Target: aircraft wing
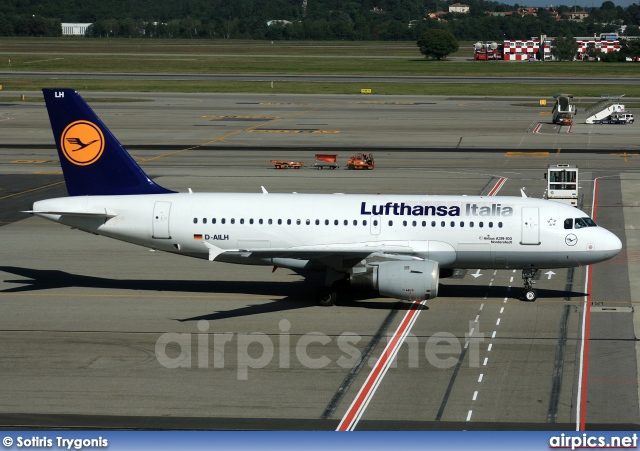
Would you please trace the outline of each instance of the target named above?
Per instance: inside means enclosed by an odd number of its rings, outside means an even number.
[[[258,258],[290,258],[304,260],[315,260],[330,257],[340,257],[352,259],[362,259],[374,253],[403,254],[411,254],[416,252],[415,249],[408,245],[395,242],[386,243],[382,242],[371,242],[306,246],[301,246],[286,248],[231,249],[222,249],[208,242],[203,243],[209,250],[209,260],[215,260],[220,254],[231,255],[231,254],[245,257]]]

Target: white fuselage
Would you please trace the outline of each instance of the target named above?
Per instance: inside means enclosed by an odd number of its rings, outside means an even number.
[[[34,212],[40,216],[90,232],[128,242],[169,252],[233,263],[276,265],[304,269],[323,269],[328,267],[347,272],[353,265],[352,257],[358,260],[372,254],[406,254],[414,257],[438,261],[441,268],[511,268],[515,269],[572,267],[600,262],[618,254],[622,244],[614,234],[600,227],[565,228],[565,219],[588,217],[579,210],[553,201],[519,197],[491,197],[394,195],[173,193],[152,195],[82,196],[44,200],[34,204]]]

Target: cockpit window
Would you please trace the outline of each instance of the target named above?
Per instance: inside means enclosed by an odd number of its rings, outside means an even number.
[[[571,229],[573,228],[578,229],[586,227],[597,227],[597,225],[592,219],[588,217],[582,218],[575,218],[575,225],[573,218],[569,218],[564,221],[564,229]]]
[[[590,218],[588,217],[584,217],[586,218],[576,218],[575,221],[575,228],[577,229],[585,227],[595,227],[597,226],[594,221]]]

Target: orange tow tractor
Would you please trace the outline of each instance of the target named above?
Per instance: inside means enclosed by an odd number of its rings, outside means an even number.
[[[367,154],[363,153],[358,153],[353,156],[348,160],[347,165],[347,169],[374,169],[374,159],[371,153]]]

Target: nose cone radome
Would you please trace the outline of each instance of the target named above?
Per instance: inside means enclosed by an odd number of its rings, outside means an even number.
[[[612,233],[608,233],[605,239],[605,247],[607,254],[607,258],[612,258],[616,256],[621,251],[622,247],[622,242],[617,236]]]

